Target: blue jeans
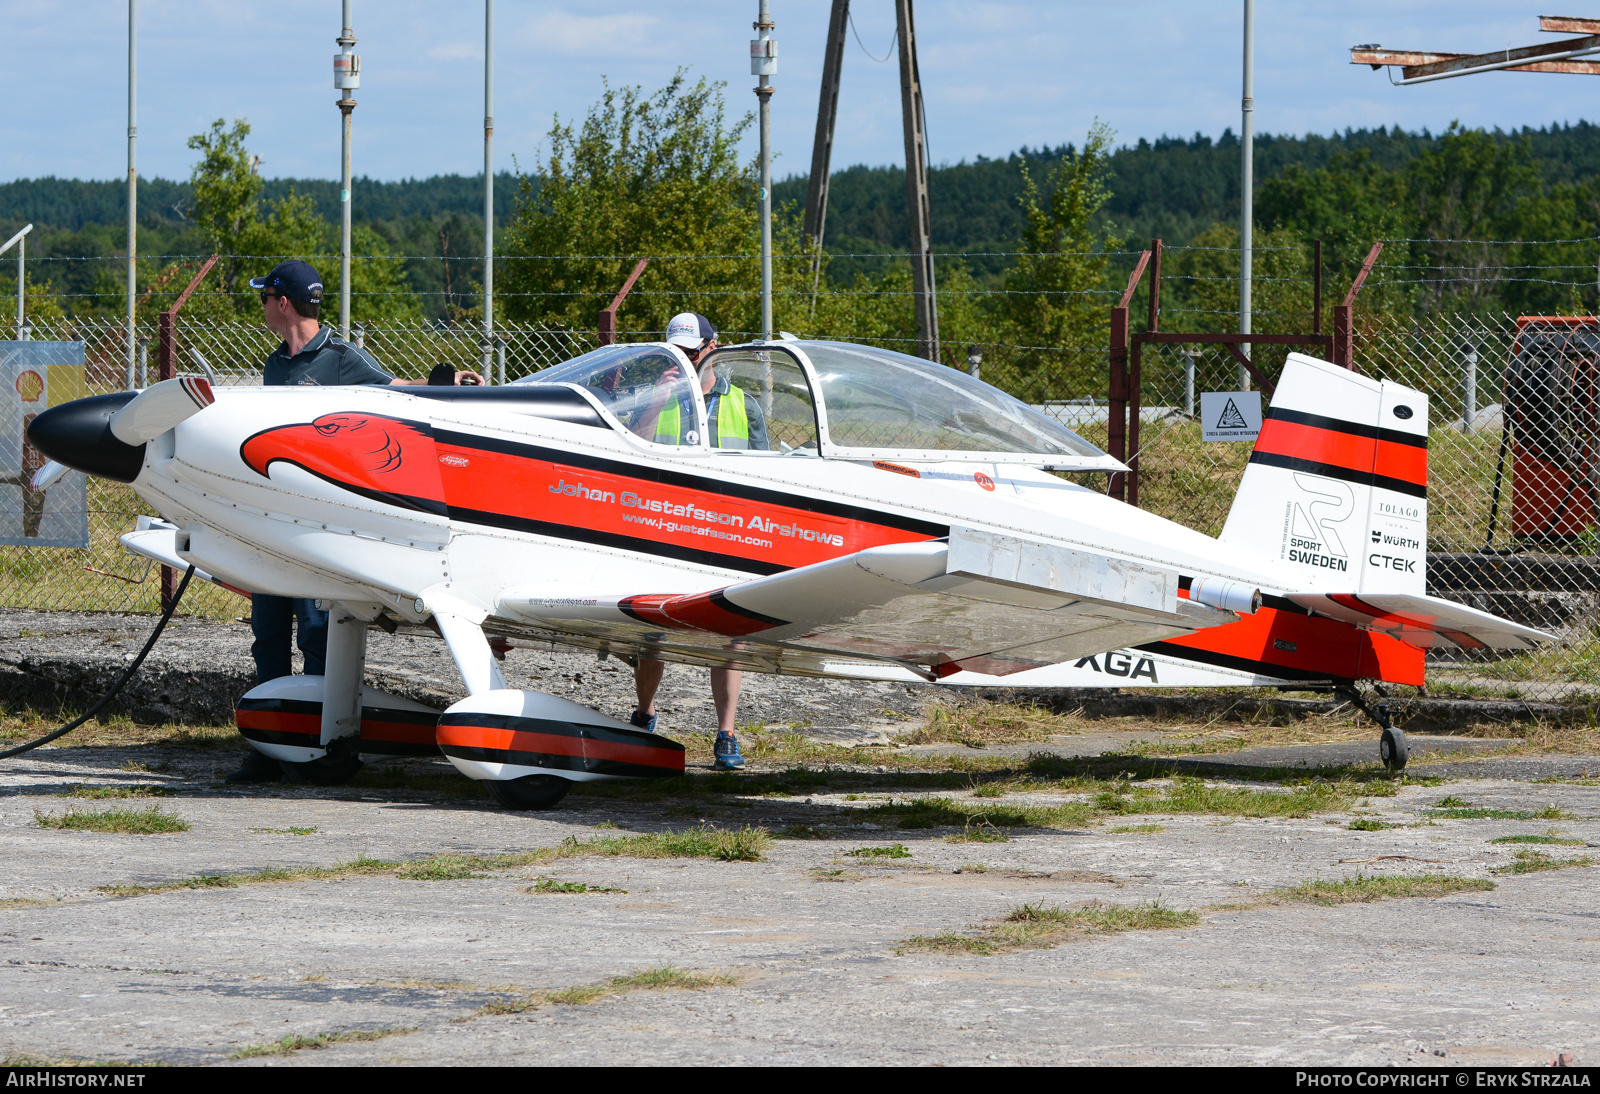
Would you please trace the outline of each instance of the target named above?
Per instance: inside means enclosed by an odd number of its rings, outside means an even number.
[[[317,608],[311,599],[282,597],[257,594],[252,597],[251,623],[254,636],[252,654],[257,668],[258,684],[292,674],[291,647],[291,628],[298,619],[297,644],[304,658],[304,672],[309,675],[325,675],[328,613]]]

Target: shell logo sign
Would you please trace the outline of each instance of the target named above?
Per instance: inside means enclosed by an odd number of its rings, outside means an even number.
[[[46,464],[45,457],[27,441],[26,430],[35,417],[49,408],[87,395],[83,342],[21,340],[0,342],[0,546],[84,548],[88,546],[87,491],[85,476],[75,471],[39,490],[31,487],[35,476]]]

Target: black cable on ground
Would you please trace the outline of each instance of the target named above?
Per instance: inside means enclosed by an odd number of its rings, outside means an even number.
[[[34,741],[0,752],[0,759],[6,759],[32,750],[66,735],[102,711],[135,674],[158,639],[172,616],[188,585],[194,572],[194,566],[190,564],[177,588],[170,604],[163,613],[143,648],[116,683],[86,712],[70,723]]]

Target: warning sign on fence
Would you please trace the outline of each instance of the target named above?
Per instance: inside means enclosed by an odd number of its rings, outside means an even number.
[[[26,426],[45,409],[86,395],[83,341],[0,341],[0,546],[88,547],[87,482],[82,472],[70,471],[40,491],[33,488],[33,477],[48,461],[26,441]]]
[[[1233,392],[1204,392],[1201,396],[1201,416],[1204,441],[1254,441],[1260,433],[1262,421],[1260,393],[1256,391],[1237,391]]]

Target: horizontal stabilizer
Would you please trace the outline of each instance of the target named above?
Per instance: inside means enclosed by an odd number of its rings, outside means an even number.
[[[1513,650],[1533,649],[1556,642],[1555,636],[1458,603],[1423,594],[1379,593],[1348,594],[1344,593],[1303,593],[1289,595],[1287,599],[1314,613],[1347,622],[1366,630],[1383,632],[1420,649],[1444,648]]]

